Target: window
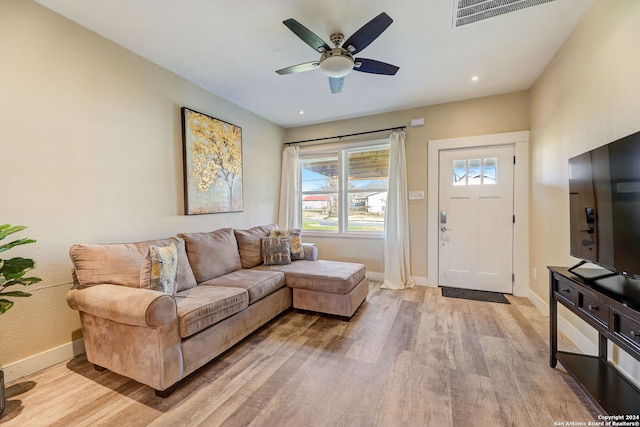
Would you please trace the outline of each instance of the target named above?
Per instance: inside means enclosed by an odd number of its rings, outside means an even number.
[[[453,161],[453,175],[452,177],[454,186],[477,185],[495,185],[497,177],[497,157],[477,159],[462,159]]]
[[[357,146],[333,146],[329,149],[316,147],[305,150],[301,148],[300,158],[302,190],[300,197],[302,217],[302,230],[309,231],[328,232],[348,234],[374,234],[383,232],[387,198],[389,162],[389,148],[387,142],[376,142]]]
[[[338,231],[339,193],[339,165],[337,153],[306,159],[301,159],[302,181],[302,230],[327,231]]]

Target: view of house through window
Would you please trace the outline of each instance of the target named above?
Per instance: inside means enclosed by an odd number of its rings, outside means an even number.
[[[388,143],[373,146],[335,149],[331,152],[308,154],[301,153],[302,189],[301,197],[302,217],[302,229],[309,231],[323,231],[347,233],[383,233],[386,209],[389,165],[389,152]]]

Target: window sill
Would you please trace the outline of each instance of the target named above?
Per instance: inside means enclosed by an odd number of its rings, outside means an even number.
[[[302,236],[316,237],[327,238],[344,238],[351,239],[355,238],[364,239],[384,239],[384,233],[350,233],[328,232],[308,231],[302,230]]]

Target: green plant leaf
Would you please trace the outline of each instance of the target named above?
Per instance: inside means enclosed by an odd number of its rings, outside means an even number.
[[[0,285],[0,288],[6,288],[10,286],[17,285],[29,286],[30,285],[36,283],[41,282],[41,279],[37,277],[29,277],[23,278],[25,277],[21,278],[18,278],[7,281],[4,283]]]
[[[36,277],[23,277],[27,272],[35,267],[35,263],[32,259],[19,257],[8,259],[4,259],[0,258],[0,296],[5,297],[30,297],[32,294],[21,291],[6,291],[7,287],[18,285],[28,286],[41,281],[41,279]],[[24,230],[27,226],[12,226],[9,224],[2,224],[0,227],[0,240],[1,240],[14,233]],[[0,245],[0,253],[4,252],[14,247],[27,244],[34,243],[34,239],[24,238],[13,241],[9,243]],[[14,302],[0,297],[0,315],[9,310],[14,304]]]
[[[11,308],[14,304],[13,302],[8,300],[2,299],[0,299],[0,314],[2,314],[4,313]]]
[[[5,260],[0,267],[0,275],[4,276],[6,280],[10,280],[21,277],[28,271],[35,267],[35,262],[31,259],[19,257]]]
[[[8,224],[2,224],[4,225],[0,225],[0,240],[4,239],[5,237],[9,235],[23,230],[27,228],[26,226],[12,226]]]
[[[18,291],[12,291],[10,292],[0,292],[0,296],[1,295],[5,297],[30,297],[32,294],[26,292]]]
[[[0,245],[0,252],[3,252],[12,248],[16,246],[27,244],[34,243],[37,241],[33,239],[23,238],[25,239],[20,239],[6,244]]]

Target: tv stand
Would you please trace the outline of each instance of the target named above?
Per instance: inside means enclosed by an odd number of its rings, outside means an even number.
[[[548,267],[550,272],[549,300],[550,310],[550,365],[553,369],[559,361],[587,394],[602,413],[613,415],[640,415],[640,389],[620,373],[613,364],[608,361],[607,344],[609,340],[640,362],[640,281],[631,279],[618,275],[590,280],[586,280],[576,275],[567,267]],[[558,302],[596,329],[599,335],[598,356],[594,356],[558,351],[557,330],[557,306]]]

